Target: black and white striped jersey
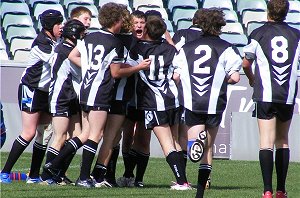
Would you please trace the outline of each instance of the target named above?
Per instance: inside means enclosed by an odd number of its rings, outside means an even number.
[[[131,77],[124,77],[120,79],[115,79],[115,81],[113,93],[113,98],[114,100],[123,101],[130,101],[133,96],[135,89],[135,80],[134,75],[129,76]],[[127,64],[131,65],[131,63],[127,61],[127,58],[129,54],[129,50],[134,46],[137,41],[137,39],[131,34],[133,33],[122,33],[114,35],[118,38],[119,38],[122,43],[124,47],[124,62]]]
[[[51,78],[51,68],[49,63],[50,59],[54,52],[55,47],[57,46],[58,42],[53,41],[50,37],[46,35],[45,30],[42,30],[37,36],[32,45],[32,48],[30,52],[29,59],[27,62],[29,64],[23,73],[21,79],[21,83],[26,85],[32,88],[36,88],[43,91],[48,92],[49,87]]]
[[[72,99],[76,99],[77,95],[73,87],[72,78],[72,71],[75,67],[79,67],[69,61],[68,56],[74,47],[75,46],[65,41],[60,44],[55,48],[53,58],[52,72],[50,73],[52,74],[49,92],[50,112],[55,113],[57,109],[56,107],[61,105],[66,106]]]
[[[124,60],[124,47],[120,40],[111,33],[103,29],[99,31],[91,33],[85,36],[82,42],[78,43],[77,47],[81,55],[81,62],[83,78],[81,87],[80,92],[80,103],[89,106],[105,106],[109,107],[108,103],[109,104],[112,98],[112,91],[114,84],[114,80],[111,75],[110,66],[113,63],[122,63]]]
[[[132,49],[130,53],[130,57],[134,60],[140,62],[144,59],[151,59],[150,70],[143,70],[139,71],[139,76],[136,83],[137,104],[137,108],[143,110],[165,111],[179,106],[178,95],[178,91],[175,83],[172,78],[174,67],[173,69],[172,60],[174,56],[177,51],[175,47],[163,41],[139,41]]]
[[[192,25],[192,26],[186,29],[183,29],[176,31],[172,39],[175,45],[177,50],[179,51],[182,47],[184,44],[202,37],[203,33],[201,29],[199,27]]]
[[[300,44],[300,34],[299,30],[292,28],[284,22],[267,22],[262,26],[254,30],[249,37],[249,44],[244,47],[244,52],[247,59],[254,59],[255,68],[254,72],[255,78],[253,97],[254,102],[255,101],[271,102],[289,104],[294,104],[297,93],[297,67],[299,62]]]
[[[174,71],[179,74],[181,80],[178,87],[179,91],[179,95],[180,105],[193,112],[209,114],[218,114],[223,112],[226,106],[227,100],[226,94],[227,90],[227,76],[229,76],[233,73],[240,70],[242,61],[237,49],[235,48],[229,43],[216,36],[203,36],[202,38],[195,40],[184,45],[177,55],[174,58],[173,65],[179,67]]]

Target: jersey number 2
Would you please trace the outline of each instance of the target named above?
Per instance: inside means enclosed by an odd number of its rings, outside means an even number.
[[[193,73],[198,74],[210,74],[210,67],[206,65],[202,64],[211,58],[212,49],[207,45],[199,45],[195,50],[195,54],[205,54],[202,56],[194,62],[194,66]]]

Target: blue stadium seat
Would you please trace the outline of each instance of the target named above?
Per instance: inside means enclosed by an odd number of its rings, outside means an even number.
[[[264,22],[252,21],[248,23],[247,28],[247,35],[249,36],[252,32],[254,30],[259,27],[260,27],[266,23]]]
[[[155,10],[161,13],[163,19],[168,19],[168,14],[165,8],[158,7],[154,7],[150,6],[151,7],[145,6],[141,6],[137,9],[139,10],[144,12],[144,13],[149,10]]]
[[[111,2],[113,2],[126,5],[129,6],[129,1],[127,0],[113,0],[115,1],[109,0],[99,0],[99,2],[98,6],[101,7],[105,4]]]
[[[260,22],[266,22],[267,20],[267,12],[265,11],[255,11],[247,10],[246,12],[245,10],[242,16],[242,24],[247,28],[248,23],[253,21]]]
[[[296,23],[287,22],[288,25],[299,30],[300,32],[300,22]]]
[[[32,26],[32,28],[34,24],[33,23],[31,16],[26,14],[6,14],[2,22],[2,25],[5,31],[6,31],[8,27],[13,25],[14,26]]]
[[[35,7],[34,6],[33,15],[36,21],[38,20],[40,14],[42,14],[45,10],[52,9],[60,11],[63,16],[65,16],[64,10],[61,4],[51,4],[37,3]]]
[[[5,38],[7,39],[8,43],[11,43],[12,39],[16,38],[17,37],[35,38],[37,34],[33,26],[9,26],[7,29],[6,36]]]
[[[300,22],[300,13],[298,12],[289,12],[286,17],[285,23],[286,22],[296,23]]]
[[[267,10],[267,5],[265,1],[266,0],[239,0],[237,3],[237,12],[242,16],[244,11],[248,10],[265,11]]]
[[[28,0],[28,3],[31,8],[35,8],[33,7],[38,3],[43,3],[54,4],[58,4],[61,2],[58,0]]]
[[[183,29],[187,29],[188,28],[193,24],[191,19],[179,19],[177,23],[177,30]]]
[[[228,22],[224,27],[223,25],[222,32],[229,33],[233,33],[244,34],[244,30],[242,26],[239,22]]]
[[[10,49],[9,50],[12,55],[14,55],[16,50],[21,49],[31,49],[32,44],[34,40],[33,38],[13,38],[10,45]]]
[[[170,13],[173,13],[174,9],[177,8],[181,7],[182,8],[191,8],[198,9],[198,4],[197,0],[169,0],[168,3],[168,9]]]
[[[221,38],[227,41],[228,41],[228,42],[238,46],[244,46],[248,43],[248,39],[246,35],[245,34],[229,33],[223,33],[220,35],[220,39]]]
[[[163,2],[162,0],[150,0],[152,1],[146,0],[133,0],[133,7],[134,9],[138,9],[140,6],[144,7],[142,6],[147,6],[158,7],[162,8],[164,7]]]
[[[228,22],[238,22],[238,18],[237,14],[235,10],[223,10],[223,12],[225,15],[225,20]]]
[[[78,4],[85,5],[89,4],[90,5],[94,4],[94,0],[62,0],[62,5],[66,8],[64,9],[68,9],[68,6],[71,4]]]
[[[293,1],[289,1],[289,12],[300,12],[300,1],[295,1],[297,0]]]
[[[177,26],[177,23],[179,19],[189,19],[189,20],[193,19],[193,17],[195,13],[198,9],[192,8],[175,8],[173,12],[173,16],[172,18],[175,26]]]
[[[174,29],[172,24],[170,20],[165,19],[164,22],[165,22],[167,26],[167,30],[170,32],[174,32]]]
[[[4,2],[2,4],[1,2],[0,12],[1,10],[1,14],[2,20],[6,14],[10,13],[17,14],[21,14],[19,13],[30,15],[30,11],[28,5],[26,3],[14,2],[16,3]]]
[[[225,10],[233,10],[233,5],[231,0],[223,0],[219,1],[213,0],[204,0],[202,7],[205,8],[209,8],[214,7],[219,8]]]
[[[30,49],[17,49],[14,54],[14,55],[13,59],[17,61],[21,61],[23,62],[28,60],[30,53]]]

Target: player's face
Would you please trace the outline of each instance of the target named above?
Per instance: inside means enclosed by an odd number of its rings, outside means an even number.
[[[53,28],[53,33],[55,37],[56,38],[60,38],[62,34],[63,28],[63,23],[59,23],[61,24],[55,24]]]
[[[74,17],[74,19],[76,19],[82,22],[86,28],[89,28],[91,24],[91,16],[87,13],[83,13],[85,14],[82,14],[78,17]]]
[[[138,39],[142,39],[144,35],[145,27],[145,25],[146,23],[144,18],[141,18],[133,17],[133,32],[132,30],[134,37],[135,35]]]

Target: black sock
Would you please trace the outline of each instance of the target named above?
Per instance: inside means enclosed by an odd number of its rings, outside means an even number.
[[[49,147],[46,155],[46,163],[53,161],[59,154],[59,151],[58,151],[52,147]],[[41,175],[42,180],[44,181],[51,178],[52,176],[47,173],[48,172],[43,171]]]
[[[211,172],[212,168],[212,166],[208,164],[200,164],[198,172],[198,178],[197,189],[196,198],[202,198],[204,196],[204,192],[206,184],[207,181]]]
[[[107,169],[105,177],[107,181],[111,182],[115,182],[116,163],[117,163],[118,158],[120,149],[120,145],[118,145],[114,147],[112,153],[110,160],[107,166]]]
[[[177,152],[179,157],[179,161],[182,162],[180,164],[181,168],[184,172],[184,177],[186,178],[184,178],[187,182],[186,173],[186,159],[184,157],[184,152],[183,151],[179,151]]]
[[[288,169],[289,164],[290,152],[289,148],[280,148],[276,150],[275,157],[275,164],[277,176],[277,191],[280,191],[285,192],[285,185]]]
[[[171,154],[170,152],[166,158],[166,160],[174,174],[176,178],[177,183],[181,185],[184,185],[182,184],[187,183],[186,178],[185,174],[184,176],[184,171],[182,167],[182,165],[180,165],[180,158],[179,153],[178,155],[177,151],[172,151]]]
[[[146,154],[141,152],[137,152],[136,150],[136,157],[137,161],[135,162],[137,162],[136,169],[136,175],[135,182],[142,182],[143,180],[144,175],[147,167],[150,155],[151,154]]]
[[[47,146],[48,145],[43,145],[37,142],[35,142],[33,146],[33,150],[31,164],[29,175],[30,178],[38,178],[39,176],[41,166],[46,152]]]
[[[62,176],[62,177],[66,175],[66,172],[70,165],[76,153],[76,151],[75,151],[67,156],[66,157],[64,161],[64,162],[61,167],[60,176]],[[66,141],[64,146],[69,142],[67,141]]]
[[[81,168],[80,175],[80,180],[86,180],[89,178],[90,178],[91,165],[92,165],[96,152],[97,151],[98,143],[93,141],[89,139],[88,139],[84,145],[83,147],[82,158]]]
[[[184,163],[184,168],[186,171],[187,159],[188,159],[187,152],[186,150],[182,150],[181,152],[183,153]]]
[[[5,165],[1,172],[4,173],[10,173],[12,168],[13,167],[20,156],[24,151],[30,142],[27,141],[20,136],[18,136],[15,140],[13,144],[7,160]]]
[[[73,137],[75,138],[70,139],[66,145],[63,148],[60,152],[58,156],[50,163],[52,163],[52,167],[56,169],[60,169],[62,164],[67,157],[68,156],[74,152],[76,152],[82,145],[82,143],[78,137]]]
[[[107,167],[105,165],[98,163],[96,163],[92,172],[92,175],[97,182],[99,183],[103,181],[104,181],[105,173],[106,175]]]
[[[134,151],[131,150],[127,153],[123,153],[123,157],[125,169],[125,171],[123,175],[123,176],[127,178],[134,177],[133,171],[136,165],[136,156]]]
[[[264,149],[259,151],[259,158],[261,169],[263,179],[264,187],[264,192],[268,191],[273,192],[272,187],[272,183],[273,165],[273,150],[271,149]]]

